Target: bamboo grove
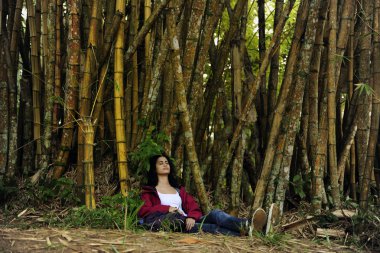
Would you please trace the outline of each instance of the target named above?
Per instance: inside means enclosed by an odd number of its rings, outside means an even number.
[[[20,178],[30,178],[33,184],[47,174],[56,179],[61,177],[69,170],[75,170],[77,188],[85,194],[85,203],[90,208],[95,208],[94,170],[103,156],[110,153],[114,158],[116,174],[121,193],[127,196],[137,172],[130,163],[129,154],[138,151],[146,139],[164,135],[163,150],[174,158],[183,185],[196,194],[204,211],[227,197],[231,213],[237,213],[241,199],[254,208],[278,203],[283,211],[300,200],[308,201],[317,212],[327,207],[339,208],[347,198],[359,203],[362,210],[378,202],[380,178],[379,166],[380,32],[380,0],[248,0],[225,1],[221,0],[0,0],[0,139],[0,179],[3,185],[14,185]]]

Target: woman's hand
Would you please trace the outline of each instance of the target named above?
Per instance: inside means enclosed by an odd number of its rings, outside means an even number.
[[[174,207],[170,206],[169,211],[171,213],[173,213],[178,212],[178,208],[176,207]]]
[[[194,227],[195,223],[195,219],[191,218],[187,218],[186,221],[186,228],[188,231],[192,229]]]

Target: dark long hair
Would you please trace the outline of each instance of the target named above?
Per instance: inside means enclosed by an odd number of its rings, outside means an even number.
[[[175,167],[170,157],[165,154],[161,154],[150,157],[149,163],[150,161],[150,168],[148,176],[148,185],[153,187],[157,186],[158,182],[158,178],[156,170],[156,164],[157,160],[161,157],[165,157],[168,161],[170,168],[170,172],[168,176],[168,178],[169,182],[172,187],[176,188],[180,187],[176,179]]]

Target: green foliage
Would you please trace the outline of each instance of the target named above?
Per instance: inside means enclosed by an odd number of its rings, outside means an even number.
[[[158,133],[153,136],[152,131],[154,129],[149,129],[147,135],[143,141],[139,144],[137,149],[133,152],[129,153],[129,157],[131,164],[132,171],[134,169],[137,176],[145,175],[149,170],[149,158],[154,155],[162,154],[163,150],[162,145],[168,141],[168,136],[162,133]]]
[[[74,205],[79,203],[80,199],[76,196],[75,191],[75,182],[71,179],[63,177],[58,179],[54,180],[49,183],[35,186],[29,185],[26,187],[29,189],[28,192],[31,191],[35,198],[40,202],[45,203],[54,201],[59,199],[62,205]]]
[[[304,189],[304,187],[305,183],[300,174],[298,174],[294,176],[292,182],[290,182],[293,186],[294,192],[302,199],[303,199],[307,196],[306,195],[303,189]]]
[[[256,231],[254,231],[254,236],[259,238],[265,245],[272,246],[276,246],[280,247],[285,244],[286,244],[286,242],[290,237],[290,235],[289,234],[274,232],[269,233],[265,235]]]
[[[359,92],[359,95],[362,95],[363,91],[366,95],[370,95],[374,94],[374,90],[373,89],[369,84],[365,83],[359,83],[354,85],[356,86],[355,91],[355,92]]]
[[[15,193],[18,191],[17,187],[11,186],[4,184],[4,181],[0,180],[0,203],[7,200],[9,198]]]
[[[113,196],[106,196],[102,198],[96,209],[88,209],[84,206],[72,209],[62,220],[56,219],[50,220],[52,225],[66,227],[78,227],[101,228],[113,228],[133,230],[137,228],[139,220],[137,214],[143,203],[137,191],[130,191],[127,198],[120,194],[117,194]]]

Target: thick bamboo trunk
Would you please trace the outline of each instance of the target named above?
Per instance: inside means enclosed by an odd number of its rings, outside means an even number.
[[[152,59],[153,61],[152,54],[152,33],[150,30],[146,35],[144,41],[144,54],[145,74],[143,86],[143,95],[140,115],[142,115],[146,111],[146,107],[148,102],[148,94],[152,80]],[[150,16],[152,11],[151,0],[144,0],[144,22],[146,22]],[[137,142],[141,141],[141,130],[139,130]],[[140,117],[141,119],[145,120],[147,120],[141,117]]]
[[[8,127],[9,123],[8,121],[9,117],[8,104],[8,85],[6,63],[4,57],[0,57],[0,116],[2,119],[0,122],[0,141],[3,145],[0,145],[0,182],[4,182],[7,170],[8,158],[8,147],[9,143],[8,142],[9,136]],[[5,46],[2,39],[0,42],[0,54],[4,56]],[[0,17],[3,21],[2,8],[0,8]],[[0,25],[0,31],[2,28]]]
[[[282,159],[275,158],[276,162],[280,161],[280,169],[275,169],[280,171],[277,181],[276,193],[274,198],[282,213],[285,199],[285,193],[289,186],[289,181],[292,157],[295,144],[295,140],[302,114],[301,115],[304,95],[306,87],[307,79],[309,75],[312,55],[316,35],[320,2],[320,0],[311,0],[310,2],[306,30],[304,37],[304,39],[299,57],[300,61],[297,68],[297,74],[295,80],[294,79],[295,84],[293,88],[291,98],[288,103],[285,117],[283,120],[282,127],[284,130],[283,134],[285,139],[284,143],[277,152],[280,152]]]
[[[337,168],[338,168],[339,181],[339,185],[342,192],[343,188],[343,187],[345,172],[346,161],[347,161],[350,155],[350,151],[353,143],[354,143],[354,138],[356,134],[357,128],[357,123],[354,121],[349,134],[346,139],[342,150],[339,156],[338,164]]]
[[[277,99],[277,91],[279,75],[279,65],[280,51],[280,47],[278,47],[271,60],[270,67],[270,71],[268,85],[268,119],[267,126],[268,124],[268,129],[270,129],[272,116],[276,103]],[[275,8],[274,21],[273,27],[276,27],[279,21],[284,3],[284,0],[276,0]]]
[[[361,1],[362,6],[361,15],[361,24],[359,30],[361,34],[358,44],[359,50],[360,50],[357,75],[358,77],[358,82],[366,85],[370,85],[370,72],[371,52],[372,36],[364,36],[372,33],[369,24],[372,24],[372,16],[373,10],[372,1]],[[365,171],[369,137],[370,117],[371,97],[364,92],[363,92],[359,98],[358,103],[358,128],[356,136],[356,140],[357,166],[359,178],[359,190],[362,191],[362,187],[364,172]]]
[[[45,77],[44,110],[44,131],[42,143],[43,151],[41,164],[41,168],[47,168],[51,162],[52,148],[52,132],[56,130],[52,128],[53,101],[52,98],[54,95],[55,69],[56,47],[56,28],[55,24],[56,18],[56,4],[52,2],[46,3],[47,0],[44,0],[43,5],[43,9],[47,8],[48,14],[46,18],[46,29],[44,26],[44,32],[46,32],[46,38],[42,41],[47,44],[45,44],[46,49],[44,49],[45,58]]]
[[[333,203],[334,206],[340,208],[340,197],[338,179],[339,177],[337,169],[336,139],[336,71],[336,59],[337,31],[337,0],[330,0],[329,17],[329,25],[330,29],[329,34],[328,59],[328,74],[327,72],[328,80],[328,98],[327,96],[328,104],[328,148],[329,170],[331,191]]]
[[[350,101],[346,104],[350,104],[351,101],[353,97],[354,77],[354,24],[354,20],[352,20],[351,23],[349,39],[348,52],[348,68],[347,75],[348,75],[347,79],[348,101]],[[350,153],[350,194],[351,198],[355,201],[357,200],[356,187],[356,159],[355,144],[355,140],[351,146]]]
[[[12,62],[17,66],[16,63],[18,60],[18,43],[19,35],[21,24],[21,14],[24,0],[17,0],[15,8],[14,21],[13,23],[11,36],[10,49],[11,54]],[[14,71],[14,75],[17,75],[17,71]],[[15,70],[17,70],[17,67],[14,69]]]
[[[41,119],[40,96],[40,69],[39,50],[39,46],[37,34],[37,25],[35,12],[34,5],[32,0],[26,0],[27,6],[29,28],[30,32],[31,46],[31,58],[32,72],[33,94],[32,92],[33,100],[33,137],[35,141],[36,148],[35,159],[35,165],[38,169],[40,165],[39,163],[41,159],[42,150],[41,139]]]
[[[85,199],[85,204],[88,209],[96,209],[95,200],[95,193],[94,170],[94,161],[93,156],[94,150],[94,131],[92,123],[90,118],[84,118],[80,125],[83,129],[84,135],[84,158],[83,162],[85,175],[84,173]]]
[[[186,150],[188,157],[193,178],[195,182],[195,186],[202,210],[207,213],[210,209],[210,204],[206,192],[201,173],[196,151],[195,152],[194,138],[188,111],[187,106],[186,96],[186,92],[183,81],[183,75],[182,71],[179,47],[179,43],[178,38],[176,34],[174,14],[174,8],[169,8],[168,27],[168,32],[170,40],[170,47],[172,51],[172,63],[175,80],[175,89],[176,95],[175,95],[178,105],[183,132],[185,139]]]
[[[191,96],[188,92],[187,96],[192,97],[189,101],[189,111],[191,112],[196,110],[199,111],[203,111],[204,100],[203,83],[203,75],[205,70],[206,62],[208,55],[209,49],[213,39],[214,32],[222,14],[222,12],[225,6],[219,1],[210,1],[207,10],[208,15],[205,15],[204,28],[199,42],[198,43],[198,53],[194,60],[192,76],[190,85],[191,89]],[[192,122],[197,122],[201,116],[201,114],[193,114]],[[201,144],[197,142],[197,136],[195,136],[196,139],[197,153],[199,149],[197,146]]]
[[[56,31],[55,34],[56,38],[55,53],[55,70],[54,95],[56,99],[54,101],[54,106],[52,120],[52,125],[53,131],[58,131],[58,123],[61,117],[61,106],[59,103],[58,98],[62,98],[62,91],[61,93],[62,85],[62,76],[61,72],[62,62],[62,24],[62,13],[63,11],[62,0],[56,0],[56,14],[55,27]]]
[[[122,14],[118,12],[114,15],[112,20],[105,24],[106,26],[105,30],[104,43],[100,51],[99,62],[99,66],[101,66],[99,74],[99,83],[97,93],[95,97],[95,102],[91,111],[92,121],[94,125],[94,132],[96,133],[97,128],[100,115],[102,111],[105,92],[105,89],[108,83],[107,78],[107,73],[111,58],[111,54],[106,58],[107,52],[109,55],[112,44],[114,41],[117,32],[119,28],[122,17]],[[111,7],[116,8],[112,4]]]
[[[249,111],[251,113],[251,107],[254,100],[256,96],[260,81],[260,78],[266,70],[269,64],[270,58],[272,57],[274,50],[284,26],[288,16],[290,12],[293,7],[295,1],[291,0],[287,4],[284,8],[283,14],[280,19],[279,23],[275,30],[271,41],[266,52],[259,70],[257,76],[258,78],[248,85],[252,87],[250,92],[247,96],[245,104],[242,111],[241,117],[234,131],[232,139],[227,151],[222,159],[223,162],[221,168],[221,172],[218,179],[218,187],[222,186],[221,185],[222,181],[225,176],[225,172],[227,168],[230,163],[233,153],[237,145],[238,140],[241,131],[247,119]],[[215,192],[216,197],[219,193],[217,192],[218,188],[217,188]]]
[[[304,32],[307,15],[308,6],[310,1],[306,0],[302,1],[298,11],[295,30],[291,48],[289,54],[286,68],[279,96],[274,113],[267,145],[261,174],[255,190],[255,195],[254,202],[251,209],[255,209],[262,206],[264,199],[267,183],[268,185],[268,178],[270,174],[275,152],[275,142],[280,130],[280,124],[282,120],[284,110],[285,112],[286,101],[292,81],[293,75],[296,65],[297,57],[300,46],[301,37]]]
[[[219,88],[223,83],[222,78],[224,71],[225,66],[227,63],[229,50],[231,41],[235,36],[235,34],[239,28],[240,18],[245,6],[245,1],[239,0],[236,4],[233,12],[230,18],[230,24],[229,29],[226,33],[220,45],[215,58],[212,64],[216,65],[213,69],[213,73],[211,78],[209,78],[204,95],[204,99],[205,103],[200,117],[198,118],[197,127],[195,134],[195,140],[197,145],[197,149],[198,153],[206,132],[215,98],[216,95]],[[218,194],[217,190],[214,194]]]
[[[53,175],[54,178],[58,178],[62,176],[68,159],[69,153],[72,147],[75,123],[77,118],[78,100],[80,76],[80,53],[81,49],[80,42],[80,0],[67,0],[67,7],[70,14],[68,18],[69,23],[68,32],[67,51],[68,55],[67,62],[68,65],[66,78],[67,84],[67,91],[65,97],[65,109],[63,129],[60,147],[55,164]]]
[[[236,125],[241,114],[242,106],[242,57],[241,59],[239,40],[232,45],[232,67],[233,86],[232,95],[232,108],[233,120]],[[245,139],[242,134],[240,137],[240,140],[236,150],[234,159],[232,165],[231,192],[231,214],[236,215],[238,214],[238,209],[240,202],[240,194],[242,174],[242,170],[245,145]]]
[[[29,37],[30,39],[27,19],[25,33],[25,39],[23,44],[23,40],[18,40],[18,44],[20,55],[22,59],[22,66],[26,71],[22,71],[22,76],[20,82],[20,105],[19,110],[18,119],[20,130],[20,134],[21,138],[19,138],[21,149],[19,149],[19,153],[21,161],[22,175],[27,176],[34,170],[34,165],[33,161],[35,156],[35,152],[34,145],[30,145],[33,141],[33,119],[32,96],[32,85],[29,55],[30,47],[24,46],[24,43],[27,45],[29,44]]]
[[[17,163],[17,140],[18,134],[17,109],[18,105],[17,98],[17,80],[15,79],[13,74],[15,73],[14,66],[11,56],[10,45],[7,35],[3,34],[1,37],[3,48],[2,57],[4,61],[4,73],[7,80],[8,92],[7,96],[8,104],[7,103],[8,117],[7,121],[8,123],[8,141],[7,146],[8,150],[7,161],[7,180],[13,180],[16,173]]]
[[[47,65],[47,59],[49,47],[48,44],[48,10],[49,0],[41,0],[41,22],[42,20],[41,29],[41,44],[42,50],[41,54],[42,62],[42,67],[44,75],[45,76],[47,75],[46,71]]]
[[[202,21],[207,1],[201,0],[196,0],[192,2],[190,20],[189,18],[190,29],[188,29],[185,46],[184,49],[182,67],[183,65],[183,78],[184,84],[187,90],[189,104],[190,106],[189,111],[192,122],[195,122],[194,117],[195,112],[195,108],[190,105],[194,105],[193,100],[199,98],[199,93],[203,93],[199,86],[195,87],[191,86],[192,84],[196,84],[191,82],[192,74],[194,68],[194,64],[197,53],[196,50],[198,44],[203,43],[199,41],[200,32],[202,29]],[[198,47],[199,49],[201,45],[200,44]]]
[[[99,24],[98,19],[98,15],[99,1],[94,1],[92,6],[91,13],[90,28],[88,36],[88,41],[87,43],[85,60],[84,64],[83,77],[82,81],[80,85],[80,95],[79,110],[80,120],[86,117],[90,116],[91,99],[92,83],[92,71],[97,71],[96,60],[95,56],[97,51],[97,27]],[[78,144],[77,165],[76,183],[80,188],[83,184],[83,178],[84,174],[83,165],[83,147],[84,143],[83,130],[79,126],[78,131]]]
[[[267,140],[268,134],[267,128],[268,114],[268,94],[266,84],[266,72],[261,78],[261,82],[260,85],[258,98],[259,98],[258,102],[258,107],[260,131],[262,136],[261,141],[262,142],[261,146],[265,149],[265,144]],[[257,5],[258,3],[258,22],[259,44],[259,49],[260,65],[262,61],[265,54],[266,47],[265,42],[266,38],[265,37],[265,0],[258,0]]]
[[[323,194],[325,190],[323,180],[325,174],[324,169],[325,171],[326,157],[326,153],[328,133],[327,126],[328,128],[327,121],[327,91],[322,96],[322,103],[320,111],[319,124],[319,132],[318,136],[319,140],[316,151],[316,157],[315,161],[313,177],[312,182],[312,203],[314,208],[316,212],[320,212],[322,205],[323,198]]]
[[[137,134],[137,130],[138,114],[139,110],[138,105],[139,98],[138,94],[139,86],[139,76],[137,58],[137,52],[132,54],[132,92],[132,102],[131,107],[132,111],[131,126],[131,141],[130,146],[133,151],[136,144]],[[138,9],[137,0],[131,0],[131,13],[130,28],[129,30],[132,41],[136,36],[139,24],[138,14]]]
[[[336,78],[338,78],[340,73],[341,67],[344,57],[345,50],[347,47],[347,45],[350,33],[351,27],[353,24],[355,5],[355,1],[344,1],[342,8],[342,12],[340,16],[340,20],[339,29],[337,37],[336,50],[336,54],[339,58],[336,62],[336,69],[335,75],[336,73]]]
[[[374,43],[372,56],[373,92],[370,130],[365,169],[363,173],[363,179],[362,188],[360,194],[360,207],[364,209],[364,210],[368,208],[368,199],[370,184],[371,184],[375,161],[376,148],[378,140],[379,124],[380,102],[379,97],[380,99],[380,38],[379,34],[380,30],[379,24],[380,20],[380,0],[375,0],[374,19],[374,23],[373,28],[374,32],[373,37]]]
[[[114,115],[116,131],[116,139],[118,171],[119,173],[120,190],[123,196],[127,196],[129,188],[129,176],[127,164],[127,149],[125,125],[125,120],[123,116],[124,87],[124,82],[123,78],[124,74],[124,63],[123,59],[124,51],[125,23],[124,19],[120,24],[116,39],[115,46],[114,69]],[[125,14],[125,0],[116,0],[116,10],[124,14]]]
[[[318,118],[319,112],[318,108],[320,95],[318,89],[321,60],[322,51],[324,47],[323,42],[323,35],[325,32],[326,19],[328,11],[329,0],[323,0],[321,6],[320,11],[319,20],[312,59],[311,66],[309,81],[309,120],[308,141],[310,157],[310,162],[313,169],[314,167],[316,158],[318,142],[318,124],[319,126]]]
[[[160,86],[161,84],[161,78],[162,70],[164,69],[165,63],[169,53],[168,47],[169,47],[167,35],[167,33],[166,33],[162,36],[164,36],[163,40],[161,41],[160,50],[159,50],[156,62],[155,67],[153,70],[153,74],[152,78],[151,83],[149,86],[147,104],[145,108],[145,112],[144,110],[141,115],[142,119],[149,117],[150,117],[158,98]],[[149,123],[150,119],[148,119]]]

